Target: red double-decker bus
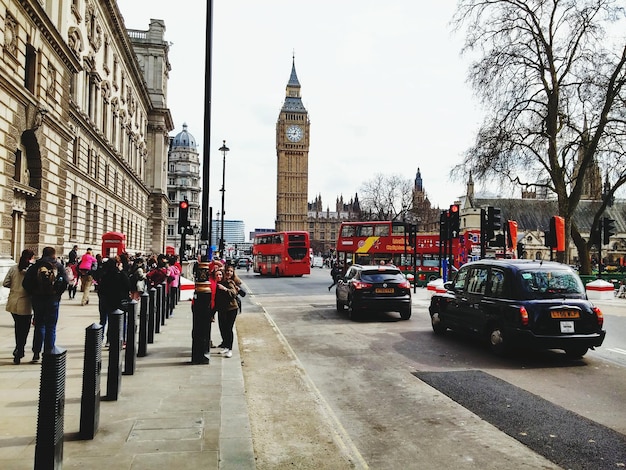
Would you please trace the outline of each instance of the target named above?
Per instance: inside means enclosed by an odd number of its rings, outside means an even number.
[[[262,275],[285,276],[301,276],[305,274],[310,274],[310,244],[308,231],[286,231],[260,234],[254,237],[252,250],[253,256],[253,271]]]
[[[345,268],[351,263],[369,265],[373,264],[390,263],[398,267],[405,272],[412,273],[415,265],[415,281],[418,286],[424,286],[430,281],[439,277],[440,242],[438,234],[416,234],[415,249],[409,244],[409,236],[404,223],[389,221],[369,221],[367,222],[342,222],[336,248],[337,257],[340,264]],[[448,258],[453,258],[456,267],[465,262],[462,256],[465,251],[461,248],[465,243],[465,238],[452,240],[452,254],[447,253]]]

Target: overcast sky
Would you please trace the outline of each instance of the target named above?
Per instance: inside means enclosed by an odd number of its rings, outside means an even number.
[[[321,194],[324,206],[334,210],[338,195],[349,201],[375,173],[398,174],[413,180],[419,166],[428,196],[435,206],[446,208],[465,192],[465,182],[450,182],[449,172],[472,142],[481,118],[480,106],[466,82],[467,62],[460,57],[462,37],[453,33],[449,23],[457,3],[453,0],[433,2],[397,0],[215,0],[213,6],[213,58],[210,204],[216,214],[221,203],[222,154],[218,151],[224,139],[230,149],[226,164],[226,220],[244,220],[247,234],[256,228],[273,228],[276,215],[276,122],[284,100],[294,52],[302,99],[311,120],[308,201]],[[117,0],[128,28],[147,30],[151,18],[165,20],[165,38],[172,43],[169,55],[172,68],[168,88],[168,103],[176,126],[172,136],[181,131],[184,122],[199,144],[198,152],[203,153],[206,2],[197,0],[189,2]]]

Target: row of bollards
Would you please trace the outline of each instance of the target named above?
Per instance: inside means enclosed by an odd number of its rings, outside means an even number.
[[[109,315],[109,353],[107,373],[106,396],[101,398],[100,393],[100,381],[102,365],[102,347],[104,339],[104,328],[96,323],[87,327],[85,337],[80,419],[80,438],[85,439],[93,439],[98,431],[101,401],[114,401],[118,399],[121,383],[122,375],[133,375],[136,368],[136,358],[147,356],[148,345],[154,342],[155,333],[160,333],[161,328],[172,315],[179,298],[177,290],[168,293],[165,282],[142,294],[139,302],[132,300],[123,305],[123,310],[117,310]],[[61,469],[62,465],[63,451],[66,362],[66,349],[56,348],[51,351],[43,354],[37,426],[37,434],[35,450],[35,470]]]

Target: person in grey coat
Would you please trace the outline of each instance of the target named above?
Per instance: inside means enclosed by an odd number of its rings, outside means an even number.
[[[13,363],[18,365],[23,357],[32,319],[32,306],[30,298],[28,294],[22,285],[24,277],[26,271],[33,261],[35,255],[33,250],[25,249],[22,253],[17,265],[13,265],[9,270],[3,282],[3,286],[10,289],[6,305],[6,311],[11,312],[14,322],[15,340],[16,344],[13,354]]]

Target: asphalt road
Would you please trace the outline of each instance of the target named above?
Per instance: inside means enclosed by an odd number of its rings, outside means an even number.
[[[468,468],[497,469],[506,467],[523,468],[621,468],[626,465],[626,357],[625,320],[620,300],[598,302],[604,313],[608,333],[605,346],[589,353],[581,360],[569,361],[561,351],[528,352],[504,359],[493,356],[482,342],[453,332],[440,338],[432,333],[427,311],[428,294],[421,288],[414,297],[413,317],[402,322],[397,314],[380,314],[356,323],[348,320],[346,313],[336,311],[334,293],[327,290],[330,280],[329,270],[314,268],[310,276],[299,278],[268,278],[237,270],[252,295],[251,300],[260,307],[291,354],[308,388],[342,442],[356,468]]]

